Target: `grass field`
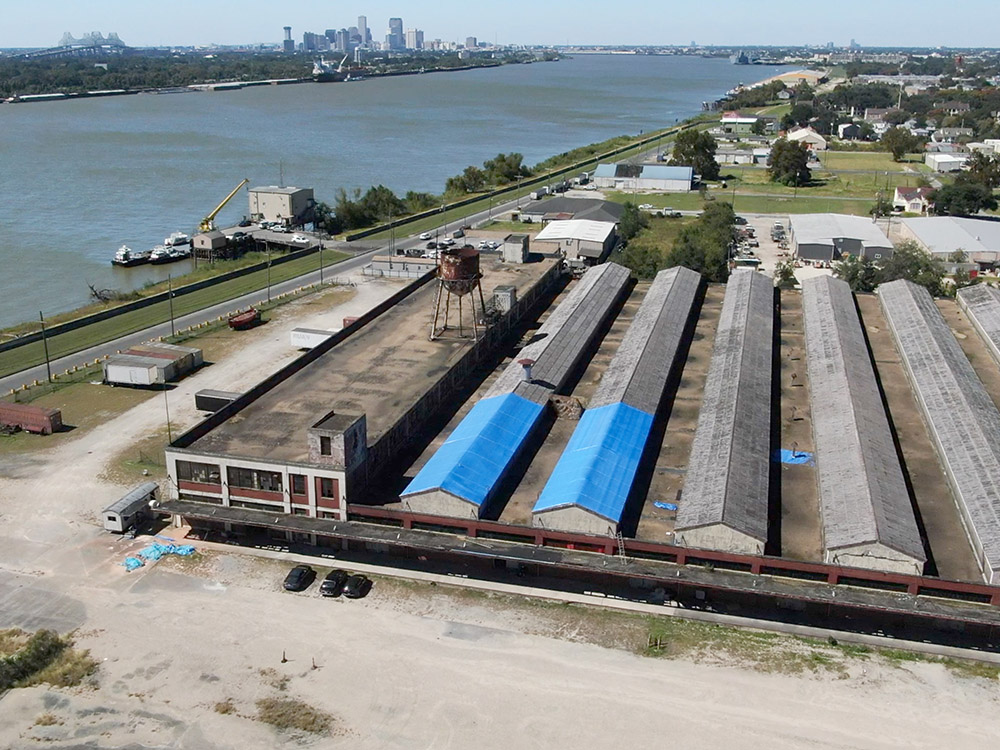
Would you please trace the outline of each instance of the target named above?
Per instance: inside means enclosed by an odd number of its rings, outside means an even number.
[[[53,359],[80,351],[170,319],[169,303],[164,301],[138,310],[122,314],[48,339],[49,357]],[[267,272],[262,270],[173,299],[173,310],[175,318],[260,289],[266,284]],[[0,376],[5,376],[45,362],[43,342],[37,342],[0,353]],[[273,285],[319,268],[319,254],[315,254],[270,268],[270,280]],[[349,256],[328,250],[324,255],[324,266],[328,266]],[[337,271],[332,267],[331,275]]]
[[[798,197],[784,197],[777,195],[750,195],[736,191],[735,200],[732,190],[710,192],[716,200],[732,202],[737,212],[772,214],[811,213],[840,213],[866,216],[875,199],[846,199],[834,197],[809,197],[800,191]],[[637,195],[609,192],[606,198],[618,202],[648,203],[658,208],[671,207],[677,210],[701,210],[704,206],[704,202],[698,193],[657,195]]]
[[[917,187],[920,176],[912,173],[890,172],[833,172],[817,169],[812,172],[813,180],[810,185],[798,189],[798,194],[807,197],[845,197],[869,199],[873,201],[879,191],[890,197],[896,187]],[[760,193],[783,195],[791,193],[792,189],[787,186],[771,182],[764,168],[748,168],[740,171],[728,170],[727,177],[731,189],[735,185],[737,192]]]
[[[823,168],[837,170],[851,170],[900,172],[906,168],[924,170],[923,154],[908,154],[903,162],[894,162],[889,152],[871,152],[829,151],[818,152]]]

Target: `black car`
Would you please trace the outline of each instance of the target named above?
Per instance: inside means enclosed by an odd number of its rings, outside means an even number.
[[[298,592],[303,591],[309,587],[315,579],[316,573],[314,569],[307,565],[298,565],[291,570],[287,575],[284,581],[283,585],[286,590]]]
[[[741,216],[736,216],[734,220],[735,224],[740,225],[746,225],[748,222],[746,218]]]
[[[332,570],[324,579],[321,584],[319,590],[321,595],[325,597],[337,597],[342,593],[349,578],[348,573],[342,570]]]
[[[344,594],[347,598],[356,599],[365,597],[370,591],[372,587],[372,581],[362,574],[356,574],[349,577],[344,588]]]
[[[245,219],[239,223],[238,226],[241,227],[248,227],[252,225],[251,221],[247,219]]]

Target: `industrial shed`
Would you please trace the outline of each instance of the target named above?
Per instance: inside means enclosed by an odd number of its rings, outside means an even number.
[[[675,525],[675,541],[682,545],[746,554],[762,554],[767,540],[770,442],[773,306],[773,285],[769,278],[750,270],[737,270],[730,276],[719,321],[713,353]]]
[[[617,243],[617,231],[615,223],[575,219],[563,221],[552,221],[536,236],[533,245],[535,250],[541,252],[561,252],[569,263],[582,265],[593,265],[604,260]]]
[[[946,216],[939,217],[925,217],[903,218],[900,223],[900,234],[903,238],[912,239],[937,258],[946,260],[957,250],[965,251],[971,261],[984,265],[994,265],[1000,258],[1000,223],[984,219]]]
[[[540,422],[549,397],[561,388],[588,352],[630,281],[630,271],[616,264],[605,264],[590,269],[532,337],[532,341],[519,352],[518,360],[511,362],[399,496],[407,508],[420,513],[477,518],[488,508],[503,480]]]
[[[830,262],[838,260],[844,255],[862,256],[871,260],[879,260],[891,258],[893,251],[892,243],[870,219],[838,214],[803,214],[790,216],[790,235],[795,256],[803,260]]]
[[[618,531],[667,381],[675,365],[701,280],[699,273],[679,267],[660,272],[651,286],[596,391],[533,509],[533,526],[614,536]]]
[[[1000,583],[1000,415],[927,290],[904,279],[881,285],[877,290],[880,302],[932,440],[947,477],[978,563],[988,584]]]
[[[252,187],[249,191],[249,213],[251,220],[275,222],[286,225],[301,225],[312,221],[313,210],[316,204],[313,189],[281,186]]]
[[[826,275],[805,280],[802,285],[806,346],[813,431],[815,443],[825,561],[832,564],[862,567],[898,573],[921,575],[926,558],[853,297],[848,283]]]
[[[620,164],[601,164],[595,169],[593,181],[597,188],[610,189],[625,191],[636,190],[642,191],[689,192],[695,179],[692,166],[670,166],[659,164],[640,164],[622,163]]]
[[[967,314],[994,360],[1000,365],[1000,292],[994,287],[983,283],[959,289],[955,297],[959,305]]]

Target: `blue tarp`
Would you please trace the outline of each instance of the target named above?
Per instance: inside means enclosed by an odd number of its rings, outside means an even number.
[[[459,424],[445,442],[434,454],[401,494],[405,496],[436,489],[441,489],[479,506],[488,501],[540,418],[544,407],[516,394],[511,393],[479,401]]]
[[[534,513],[573,505],[583,508],[615,523],[620,522],[653,421],[653,416],[621,402],[585,411],[579,423],[533,509]]]
[[[675,504],[671,503],[659,501],[654,501],[653,505],[658,508],[670,511],[677,511],[679,507]]]
[[[812,453],[801,451],[782,449],[774,452],[773,460],[784,464],[803,465],[814,466],[814,457]]]
[[[144,559],[153,561],[158,560],[166,554],[176,554],[186,556],[193,554],[195,548],[191,545],[178,545],[171,543],[164,545],[156,543],[136,553]]]
[[[127,557],[122,564],[130,572],[136,569],[144,566],[144,562],[140,559],[133,557]]]

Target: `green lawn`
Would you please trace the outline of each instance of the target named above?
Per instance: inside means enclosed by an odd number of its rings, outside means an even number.
[[[803,213],[840,213],[866,216],[874,202],[874,199],[841,199],[834,197],[810,197],[799,191],[798,197],[761,196],[747,195],[737,192],[734,199],[732,190],[720,191],[710,193],[715,199],[728,202],[734,202],[734,209],[738,212],[774,214]],[[609,200],[622,203],[627,201],[652,204],[658,208],[671,207],[677,210],[702,210],[704,203],[698,193],[659,195],[637,195],[609,192],[605,194]]]
[[[809,186],[799,188],[798,194],[807,197],[844,197],[874,200],[879,190],[890,197],[897,186],[916,187],[921,176],[915,174],[898,172],[833,172],[813,169],[813,183]],[[764,168],[749,168],[739,171],[728,169],[729,189],[735,186],[738,192],[778,194],[788,194],[794,192],[789,187],[771,182]]]
[[[923,170],[923,154],[908,154],[903,162],[894,162],[889,152],[872,152],[828,151],[818,152],[823,168],[835,170],[852,170],[901,172],[906,167]]]
[[[55,359],[166,321],[170,319],[169,303],[165,301],[49,338],[48,347],[50,358]],[[257,290],[264,296],[267,277],[265,269],[173,299],[173,310],[175,318]],[[0,353],[0,376],[5,376],[45,362],[42,342],[37,342]],[[270,278],[272,285],[287,280],[319,268],[319,253],[271,267]],[[350,256],[334,251],[324,251],[323,255],[324,267]],[[337,270],[331,267],[331,277]]]

